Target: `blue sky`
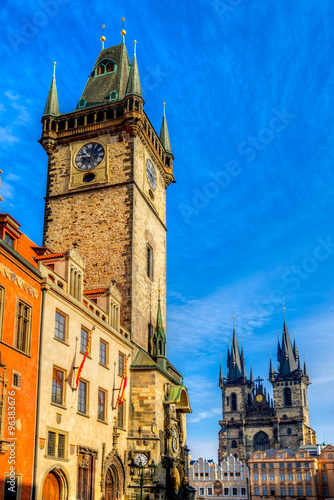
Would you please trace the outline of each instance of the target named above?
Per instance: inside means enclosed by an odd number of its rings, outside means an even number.
[[[145,110],[156,129],[160,129],[163,101],[167,102],[166,111],[173,152],[176,183],[168,188],[168,314],[167,321],[168,357],[185,375],[193,411],[188,420],[188,445],[194,456],[217,457],[221,396],[217,383],[220,357],[226,374],[226,348],[232,332],[232,315],[235,310],[238,339],[243,338],[248,373],[252,359],[254,374],[268,380],[269,352],[276,361],[277,333],[282,331],[282,302],[286,304],[287,321],[291,336],[294,330],[301,355],[305,355],[312,384],[309,388],[310,419],[321,443],[324,433],[328,442],[334,443],[333,418],[334,244],[333,126],[334,92],[333,50],[334,34],[334,3],[328,0],[256,0],[172,1],[168,3],[141,0],[113,1],[44,0],[26,3],[21,0],[8,0],[2,9],[3,37],[1,46],[2,76],[0,83],[0,123],[3,212],[10,212],[22,225],[22,230],[37,243],[41,244],[47,161],[46,155],[40,144],[41,120],[53,70],[53,60],[57,61],[57,82],[60,112],[74,110],[100,49],[100,26],[105,23],[106,46],[120,43],[121,18],[125,16],[126,43],[131,58],[133,39],[137,40],[137,55],[145,102]]]

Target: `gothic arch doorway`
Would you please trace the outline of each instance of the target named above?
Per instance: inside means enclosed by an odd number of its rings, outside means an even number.
[[[256,434],[255,435],[253,439],[253,451],[264,451],[270,448],[270,443],[268,435],[265,432],[261,431]]]
[[[53,468],[46,476],[43,484],[42,493],[42,500],[67,500],[68,496],[68,484],[66,476],[64,472],[61,468]]]
[[[112,460],[108,463],[107,468],[105,479],[105,500],[120,500],[123,498],[124,490],[124,484],[125,480],[123,467],[120,459],[115,455]]]

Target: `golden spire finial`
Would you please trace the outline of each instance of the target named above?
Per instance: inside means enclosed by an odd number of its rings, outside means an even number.
[[[124,17],[121,19],[122,23],[122,27],[121,34],[123,37],[123,43],[124,41],[124,37],[126,34],[126,30],[125,32],[124,25],[125,17]]]
[[[285,310],[285,303],[283,303],[283,310]]]
[[[134,57],[136,54],[136,46],[137,42],[135,39],[133,43],[134,43]]]
[[[166,104],[167,103],[163,102],[163,116],[165,116],[165,108]]]
[[[56,63],[57,62],[53,62],[54,67],[53,70],[53,77],[55,77]]]
[[[101,50],[105,49],[104,48],[104,43],[106,40],[105,36],[104,35],[104,30],[105,26],[104,24],[101,26],[102,30],[102,35],[100,39],[101,43],[102,41],[102,46]]]

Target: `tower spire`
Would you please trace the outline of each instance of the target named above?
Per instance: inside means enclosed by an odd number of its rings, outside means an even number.
[[[126,30],[124,28],[124,24],[125,18],[124,16],[121,20],[122,24],[122,28],[121,32],[122,38],[122,44],[125,44],[125,40]]]
[[[244,377],[241,356],[235,330],[235,317],[233,314],[233,337],[232,342],[231,351],[228,356],[228,365],[229,369],[228,376],[229,380],[238,380],[243,377]]]
[[[222,369],[221,358],[220,359],[220,366],[219,381],[219,387],[222,387],[223,385],[223,373]]]
[[[165,371],[166,369],[166,336],[165,331],[163,327],[161,307],[160,288],[160,283],[159,288],[157,318],[156,325],[153,336],[153,357],[159,366]]]
[[[139,96],[142,97],[142,94],[140,81],[136,55],[136,45],[137,43],[135,39],[134,42],[134,53],[132,62],[126,91],[126,95],[129,95],[134,94]]]
[[[104,43],[106,40],[105,36],[104,35],[104,30],[105,26],[104,24],[101,26],[102,30],[102,35],[100,39],[101,43],[102,43],[101,50],[104,50]]]
[[[51,83],[47,100],[43,115],[43,116],[48,115],[58,116],[59,114],[59,110],[57,92],[55,74],[56,66],[56,62],[54,62],[53,75]]]
[[[297,370],[297,365],[295,356],[288,330],[286,323],[285,308],[284,306],[283,309],[284,320],[283,327],[283,331],[281,348],[278,343],[278,349],[279,373],[285,375]]]
[[[172,153],[172,151],[170,141],[167,124],[165,110],[165,102],[163,102],[163,116],[160,134],[160,140],[164,148],[167,153]]]
[[[252,360],[251,362],[250,376],[250,380],[252,384],[254,384],[254,380],[252,366]]]
[[[304,364],[303,373],[305,377],[309,378],[308,372],[305,359],[305,355],[304,357]]]
[[[272,360],[271,353],[270,354],[270,361],[269,376],[269,380],[272,381],[273,381],[275,377],[274,372]]]

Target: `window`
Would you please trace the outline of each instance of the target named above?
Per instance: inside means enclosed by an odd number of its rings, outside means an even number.
[[[333,454],[328,454],[328,458],[331,459],[333,459]]]
[[[286,488],[285,487],[281,487],[281,496],[286,496]]]
[[[13,370],[12,377],[12,387],[16,389],[20,389],[21,381],[21,374]]]
[[[266,481],[267,479],[267,475],[266,474],[262,474],[262,481]]]
[[[80,348],[80,352],[84,354],[86,351],[86,349],[88,344],[89,336],[89,331],[82,327],[81,330],[81,337]],[[89,350],[90,352],[90,349]]]
[[[118,95],[119,94],[115,91],[111,91],[113,92],[110,92],[109,96],[109,100],[111,101],[117,99]]]
[[[262,469],[265,469],[266,468],[266,464],[264,463],[262,463],[261,466]]]
[[[326,469],[326,465],[324,463],[322,466],[323,469]]]
[[[66,316],[61,313],[57,311],[56,310],[55,325],[55,337],[63,341],[65,341],[66,327]]]
[[[54,367],[53,369],[52,390],[52,402],[56,404],[63,405],[64,405],[64,388],[65,374],[64,370]]]
[[[322,474],[322,481],[323,483],[327,483],[327,474]]]
[[[297,481],[301,481],[302,479],[302,474],[301,473],[297,473]]]
[[[274,468],[274,464],[273,463],[269,463],[269,468],[272,469]]]
[[[274,481],[275,477],[273,473],[272,472],[269,476],[270,481]]]
[[[311,487],[307,487],[306,490],[306,496],[312,496],[312,491]]]
[[[208,487],[207,492],[208,496],[212,496],[213,494],[213,488],[212,487]]]
[[[80,379],[79,384],[78,405],[78,410],[80,413],[87,414],[87,409],[88,411],[87,405],[88,397],[87,399],[88,393],[88,383]]]
[[[284,463],[279,463],[279,468],[284,468]]]
[[[116,70],[116,66],[114,62],[110,60],[106,59],[103,59],[95,70],[95,76],[98,76],[113,72]]]
[[[153,249],[148,243],[146,248],[147,250],[147,275],[152,282],[154,278],[154,260]]]
[[[288,469],[291,469],[292,467],[292,463],[288,463],[287,466]]]
[[[329,496],[328,492],[328,488],[323,488],[323,497],[327,498]]]
[[[30,353],[30,338],[31,324],[32,308],[20,300],[19,300],[18,304],[17,321],[17,326],[15,347],[20,350],[28,354]]]
[[[14,238],[12,238],[6,231],[5,236],[5,242],[10,246],[13,248],[14,248]]]
[[[309,480],[308,481],[312,478],[310,478],[310,473],[306,473],[305,476],[305,480]]]
[[[100,345],[99,360],[100,364],[106,366],[108,365],[107,361],[108,349],[108,343],[100,339]]]
[[[231,396],[231,410],[233,411],[237,411],[237,395],[234,393],[232,393]]]
[[[82,100],[81,98],[78,104],[78,108],[81,108],[86,106],[86,99],[82,98]]]
[[[268,495],[268,488],[267,487],[263,487],[262,490],[262,494],[264,495]]]
[[[287,435],[291,435],[292,433],[292,432],[291,428],[288,428],[287,431]]]
[[[237,448],[237,441],[236,440],[232,440],[231,447],[233,448]]]
[[[309,468],[309,464],[307,461],[305,464],[304,462],[304,467],[307,468]]]
[[[229,488],[224,488],[224,495],[227,496],[229,495]]]
[[[301,463],[297,462],[296,463],[296,468],[301,468]]]
[[[121,353],[119,353],[118,358],[118,375],[122,377],[123,375],[125,360],[125,356]]]
[[[47,451],[47,455],[52,457],[61,458],[66,458],[67,436],[65,433],[60,432],[56,430],[48,430]]]
[[[302,496],[303,494],[303,488],[300,486],[298,486],[297,491],[298,496]]]
[[[258,464],[256,463],[254,463],[253,466],[254,469],[257,469],[258,468]]]
[[[285,481],[285,474],[280,474],[280,479],[281,481]]]
[[[259,495],[259,487],[255,487],[254,490],[254,495]]]
[[[284,391],[284,402],[285,406],[291,406],[292,402],[291,397],[291,389],[289,388],[285,388]]]
[[[236,496],[238,493],[238,489],[235,487],[233,487],[232,490],[232,495]]]
[[[289,487],[288,489],[289,493],[289,496],[293,496],[294,494],[294,488],[293,487]]]
[[[270,444],[268,435],[265,432],[261,431],[256,434],[255,435],[253,439],[253,450],[255,451],[259,450],[264,451],[270,448]]]
[[[204,489],[205,488],[201,487],[199,489],[199,495],[204,496]]]
[[[300,457],[304,458],[302,457],[304,457],[304,453],[300,453]]]
[[[259,478],[258,474],[254,474],[254,481],[258,481],[258,476]]]
[[[104,390],[100,389],[98,391],[98,419],[102,421],[106,421],[106,393]]]
[[[291,473],[288,474],[288,479],[289,481],[293,481],[293,474]]]
[[[241,488],[241,495],[244,496],[246,495],[246,488],[242,487]]]
[[[124,429],[125,427],[125,406],[125,402],[124,400],[122,404],[118,406],[117,413],[117,426],[120,428]]]
[[[270,494],[271,496],[275,496],[275,489],[276,488],[272,487],[270,489]]]

